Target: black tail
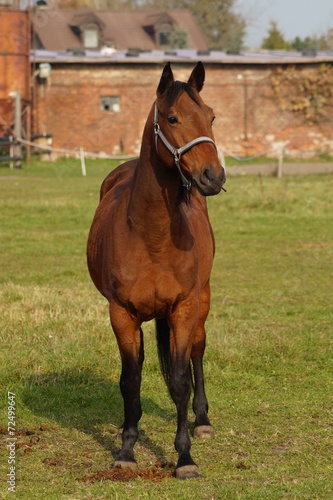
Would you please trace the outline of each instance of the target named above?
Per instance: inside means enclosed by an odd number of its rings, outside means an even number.
[[[172,367],[172,363],[170,349],[170,331],[168,323],[166,317],[161,319],[156,319],[156,336],[158,349],[158,353],[161,370],[165,381],[167,385],[168,389],[170,389],[170,382]],[[194,386],[192,370],[191,369],[191,363],[189,363],[189,369],[192,387]]]
[[[168,323],[166,317],[161,319],[156,319],[156,335],[158,351],[159,360],[162,373],[165,381],[169,389],[169,385],[171,374],[171,365],[170,342],[170,331]]]

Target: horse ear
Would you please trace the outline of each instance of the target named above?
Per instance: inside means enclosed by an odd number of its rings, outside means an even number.
[[[159,84],[157,90],[157,95],[160,96],[171,86],[174,81],[174,78],[170,63],[169,61],[165,66],[163,70]]]
[[[193,70],[190,77],[188,81],[189,84],[199,92],[202,90],[204,84],[205,76],[205,70],[203,65],[201,61],[199,61]]]

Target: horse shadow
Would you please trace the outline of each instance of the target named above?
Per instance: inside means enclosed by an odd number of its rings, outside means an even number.
[[[89,435],[105,449],[115,458],[121,446],[121,442],[118,437],[118,429],[122,425],[123,413],[123,402],[118,383],[108,380],[97,375],[88,369],[70,369],[38,376],[34,375],[26,380],[23,396],[23,402],[33,413],[49,420],[55,421],[63,427],[74,428]],[[143,412],[169,421],[176,417],[172,412],[160,407],[150,398],[141,396]],[[155,443],[140,428],[139,433],[139,442],[159,460],[165,461],[165,453],[162,447]]]

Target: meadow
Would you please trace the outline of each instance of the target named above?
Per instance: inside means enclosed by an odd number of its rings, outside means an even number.
[[[78,160],[64,159],[51,164],[33,163],[19,171],[0,167],[0,382],[2,387],[0,417],[0,498],[9,498],[12,493],[8,491],[9,457],[15,462],[15,493],[18,499],[50,499],[213,499],[331,499],[333,495],[332,466],[333,440],[333,307],[333,175],[286,177],[229,176],[226,186],[228,191],[208,200],[211,220],[216,237],[216,255],[212,276],[212,303],[207,325],[207,346],[205,358],[206,387],[216,439],[207,441],[192,438],[192,454],[203,474],[201,479],[182,481],[170,477],[177,458],[173,445],[176,426],[176,414],[160,373],[156,350],[153,323],[144,324],[146,357],[143,373],[142,396],[143,413],[136,453],[139,469],[152,473],[129,481],[106,480],[120,443],[116,439],[117,428],[122,422],[122,401],[118,385],[120,362],[117,346],[109,324],[107,303],[94,288],[86,267],[85,246],[90,225],[98,200],[101,181],[115,164],[94,160],[87,161],[87,177],[82,177]],[[9,455],[7,427],[15,420],[16,453]],[[193,424],[193,415],[190,409],[190,429]],[[8,405],[16,410],[9,414]]]

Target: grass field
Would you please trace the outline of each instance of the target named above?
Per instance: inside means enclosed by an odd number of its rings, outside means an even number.
[[[210,214],[216,237],[217,251],[212,277],[212,308],[207,324],[208,339],[205,360],[206,387],[216,438],[211,441],[192,440],[192,453],[203,474],[203,478],[182,482],[170,477],[150,479],[139,478],[126,482],[93,480],[96,474],[109,470],[120,444],[114,437],[122,419],[122,403],[118,385],[120,364],[117,346],[109,325],[107,304],[93,287],[86,268],[85,247],[88,230],[97,204],[100,183],[110,168],[110,163],[87,161],[87,177],[82,177],[78,160],[63,160],[53,164],[34,164],[21,170],[0,169],[0,382],[2,388],[0,422],[0,498],[9,498],[8,486],[9,458],[15,461],[16,497],[27,499],[205,499],[333,499],[332,461],[333,445],[332,279],[333,272],[333,176],[297,177],[293,178],[229,177],[226,186],[228,193],[209,199]],[[160,375],[152,323],[145,326],[146,358],[143,377],[142,400],[144,413],[140,425],[141,436],[136,446],[136,456],[140,470],[173,470],[177,457],[173,447],[176,414]],[[12,394],[15,394],[16,450],[12,456],[6,431]]]

